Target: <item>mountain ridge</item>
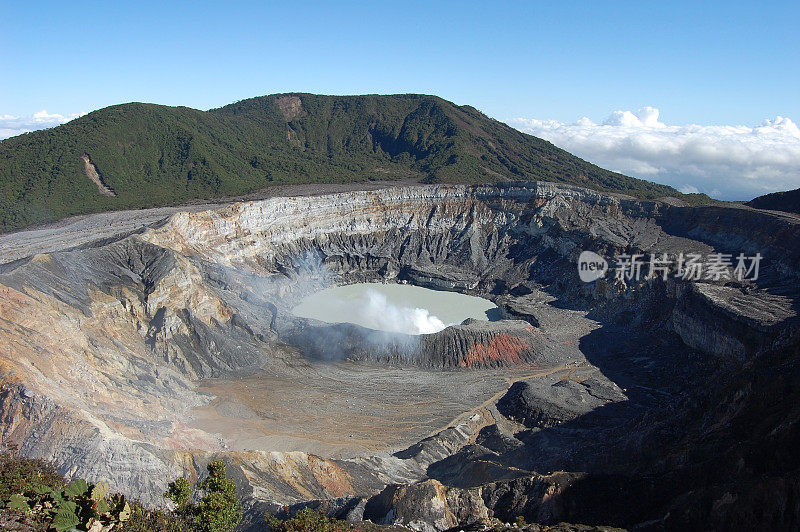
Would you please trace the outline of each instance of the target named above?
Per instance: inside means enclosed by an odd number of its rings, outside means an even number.
[[[800,188],[791,190],[775,192],[756,197],[745,204],[754,208],[778,211],[786,212],[796,214],[800,214]]]
[[[385,181],[414,179],[428,183],[479,183],[539,180],[566,183],[608,192],[618,192],[647,199],[668,196],[685,197],[674,189],[602,169],[550,144],[491,118],[469,105],[460,106],[436,96],[414,94],[346,96],[322,96],[300,92],[253,97],[207,111],[134,102],[106,107],[52,129],[23,134],[0,142],[0,232],[4,232],[77,214],[170,205],[198,199],[216,199],[251,193],[274,184]],[[104,193],[89,172],[90,166],[114,195]]]

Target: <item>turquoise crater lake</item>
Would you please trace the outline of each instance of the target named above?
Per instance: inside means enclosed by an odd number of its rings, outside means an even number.
[[[371,329],[409,334],[427,334],[437,332],[448,326],[458,324],[469,318],[488,321],[498,320],[499,310],[495,303],[479,297],[403,284],[360,283],[349,285],[331,287],[306,297],[292,312],[297,316],[332,323],[351,323]]]

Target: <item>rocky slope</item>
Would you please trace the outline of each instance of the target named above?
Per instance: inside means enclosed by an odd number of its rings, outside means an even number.
[[[527,520],[678,529],[708,522],[719,528],[798,525],[796,462],[790,449],[797,441],[797,301],[800,276],[800,224],[795,219],[734,207],[678,207],[655,201],[644,202],[564,185],[530,183],[487,186],[413,186],[304,197],[278,197],[171,215],[167,220],[73,248],[69,240],[58,243],[58,229],[44,237],[51,250],[0,265],[0,410],[3,444],[17,443],[24,454],[53,459],[65,473],[111,482],[118,489],[157,505],[169,476],[195,476],[216,456],[227,461],[256,524],[260,512],[318,502],[334,513],[437,530],[523,515]],[[290,311],[305,295],[331,284],[364,281],[405,282],[492,298],[508,319],[489,324],[468,323],[415,339],[296,318]],[[575,263],[583,249],[611,257],[624,253],[762,253],[759,280],[689,280],[674,276],[617,280],[612,270],[595,283],[581,283]]]

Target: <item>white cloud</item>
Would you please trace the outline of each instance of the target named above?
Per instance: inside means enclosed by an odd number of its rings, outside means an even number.
[[[506,120],[511,126],[544,139],[602,167],[633,176],[670,185],[684,192],[704,192],[714,197],[732,200],[748,199],[768,192],[800,188],[800,129],[791,119],[779,116],[773,120],[767,120],[756,126],[710,126],[696,125],[672,126],[659,121],[659,109],[645,106],[637,112],[615,111],[600,125],[585,117],[573,123],[521,118]]]
[[[660,128],[666,126],[658,121],[660,111],[655,108],[647,106],[639,110],[637,114],[627,111],[614,111],[602,124],[612,126],[641,127],[651,127]],[[583,117],[584,123],[591,123],[590,119]]]
[[[29,116],[15,116],[7,114],[0,114],[0,140],[32,131],[42,129],[54,127],[84,115],[85,113],[66,115],[55,113],[51,114],[44,109]]]

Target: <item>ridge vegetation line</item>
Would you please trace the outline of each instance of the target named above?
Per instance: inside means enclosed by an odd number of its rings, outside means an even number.
[[[0,141],[0,233],[79,214],[180,204],[192,200],[211,200],[250,193],[277,184],[322,183],[416,180],[428,183],[482,183],[536,180],[567,183],[608,192],[617,192],[648,199],[672,195],[694,204],[708,200],[704,195],[683,195],[672,188],[610,172],[574,156],[541,139],[522,133],[467,106],[459,106],[435,96],[409,94],[401,95],[328,96],[296,93],[256,97],[207,111],[142,103],[127,103],[98,110],[55,128],[25,134]]]

